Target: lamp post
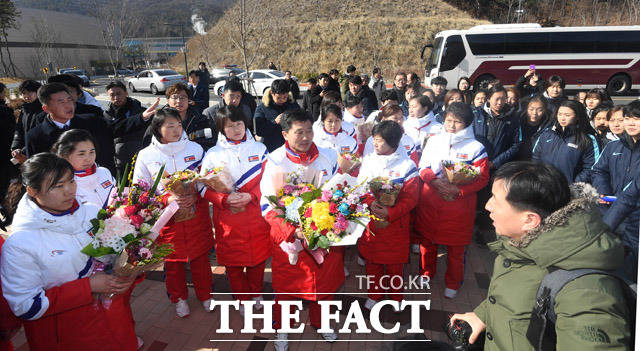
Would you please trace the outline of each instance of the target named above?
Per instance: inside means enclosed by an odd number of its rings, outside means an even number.
[[[183,28],[184,30],[184,24],[180,23],[176,24],[172,23],[164,23],[164,25],[169,26],[173,26],[177,25],[180,26],[181,30],[182,44],[182,49],[184,57],[185,71],[185,76],[188,77],[189,73],[187,63],[187,55],[186,50],[187,52]]]

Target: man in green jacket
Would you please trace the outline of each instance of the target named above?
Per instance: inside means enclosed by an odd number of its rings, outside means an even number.
[[[497,255],[487,298],[472,312],[453,315],[452,321],[463,320],[469,323],[473,331],[469,339],[474,344],[482,331],[486,331],[485,350],[534,350],[526,336],[539,285],[550,267],[568,270],[586,268],[612,271],[621,267],[624,256],[623,246],[618,238],[613,236],[602,220],[596,206],[598,195],[594,188],[584,183],[573,184],[570,189],[565,178],[553,166],[530,162],[513,162],[505,165],[496,172],[492,190],[492,197],[486,206],[500,239],[488,245]],[[557,316],[555,330],[557,335],[556,350],[626,350],[631,349],[629,323],[635,311],[628,311],[623,289],[618,279],[607,275],[590,274],[580,277],[568,283],[556,296],[555,309]]]

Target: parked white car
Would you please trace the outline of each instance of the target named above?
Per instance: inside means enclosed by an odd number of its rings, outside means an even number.
[[[167,88],[176,83],[186,83],[187,81],[186,77],[172,70],[166,69],[154,69],[150,70],[145,70],[134,76],[128,79],[128,87],[131,92],[142,91],[149,91],[154,94],[159,94],[165,92]]]
[[[246,91],[255,96],[261,97],[268,88],[270,88],[272,81],[279,79],[284,79],[285,73],[274,70],[262,69],[260,70],[253,70],[249,71],[250,79],[253,83],[253,88],[249,90],[249,82],[247,78],[247,73],[238,74],[237,76],[241,81]],[[214,86],[214,91],[218,96],[222,96],[224,86],[227,81],[219,81]],[[296,76],[292,76],[292,79],[297,80]]]
[[[225,82],[229,75],[232,71],[234,75],[238,75],[246,71],[242,69],[235,67],[225,67],[221,68],[213,68],[210,72],[210,85],[214,85],[218,82],[224,80]]]

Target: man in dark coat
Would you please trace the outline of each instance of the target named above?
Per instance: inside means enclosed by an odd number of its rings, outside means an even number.
[[[113,134],[115,147],[116,166],[121,175],[127,163],[130,163],[135,153],[142,149],[142,140],[147,127],[151,119],[145,120],[142,115],[145,109],[141,105],[140,101],[132,98],[128,97],[126,87],[121,81],[112,81],[105,87],[110,99],[110,103],[103,115]]]
[[[314,78],[309,78],[308,82],[310,86],[303,96],[303,107],[306,111],[310,113],[315,122],[320,114],[320,106],[322,101],[323,95],[323,89],[317,84],[317,80]]]
[[[358,96],[362,100],[363,110],[363,115],[367,116],[374,111],[378,110],[378,103],[375,94],[368,86],[363,84],[362,78],[359,76],[353,76],[348,80],[349,89],[347,92],[346,97],[353,96]]]
[[[0,83],[0,166],[3,170],[0,174],[0,199],[3,199],[9,184],[10,172],[7,171],[11,168],[10,160],[11,156],[11,144],[15,128],[15,119],[13,109],[7,106],[4,100],[5,93],[7,89],[4,84]]]
[[[199,71],[193,70],[189,73],[190,85],[191,89],[190,100],[189,104],[200,112],[209,107],[209,88],[207,80],[201,80],[202,75]]]
[[[21,111],[16,124],[15,132],[13,136],[13,141],[11,145],[12,156],[22,162],[26,159],[26,148],[25,141],[27,132],[39,123],[40,123],[46,114],[42,110],[42,105],[37,97],[37,92],[41,85],[39,82],[32,80],[27,80],[22,82],[18,88],[24,102],[24,103],[21,107]]]
[[[339,71],[336,69],[332,69],[329,74],[329,81],[327,86],[324,90],[332,90],[341,93],[340,86],[340,84],[338,80],[339,78]]]
[[[271,87],[264,95],[261,103],[256,110],[254,115],[257,131],[257,135],[263,138],[263,142],[270,153],[284,144],[284,138],[282,134],[282,130],[280,124],[282,113],[288,110],[300,109],[300,107],[291,97],[288,83],[282,79],[272,81]]]
[[[292,74],[291,71],[286,71],[285,74],[285,80],[289,85],[290,91],[293,97],[293,99],[297,101],[300,97],[300,90],[297,81],[292,78]]]
[[[41,152],[49,152],[58,138],[64,131],[72,129],[80,129],[87,130],[95,139],[97,152],[96,161],[99,165],[107,168],[115,174],[114,151],[114,146],[112,133],[108,125],[101,115],[89,114],[76,114],[76,106],[69,90],[66,85],[59,83],[50,83],[41,87],[38,91],[38,98],[42,104],[43,111],[47,113],[43,121],[29,131],[26,138],[27,150],[27,156],[29,157]]]

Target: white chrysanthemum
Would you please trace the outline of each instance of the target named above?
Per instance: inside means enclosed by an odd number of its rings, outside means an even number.
[[[134,226],[130,224],[128,219],[122,218],[118,216],[113,216],[104,220],[104,232],[100,236],[100,240],[105,243],[113,238],[121,238],[129,234],[135,234],[136,230]]]

